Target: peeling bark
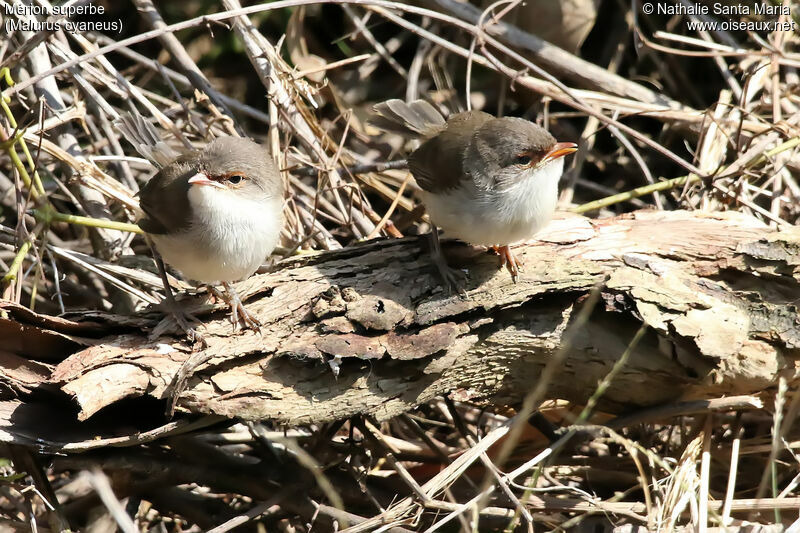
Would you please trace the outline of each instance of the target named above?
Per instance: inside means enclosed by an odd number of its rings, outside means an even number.
[[[800,353],[800,229],[775,230],[741,214],[644,211],[611,219],[592,220],[576,216],[555,221],[537,239],[514,250],[526,265],[516,285],[489,252],[456,243],[444,246],[451,264],[469,270],[468,297],[443,293],[425,251],[415,239],[376,241],[334,252],[284,261],[276,272],[254,277],[236,286],[263,325],[262,336],[250,331],[233,334],[223,306],[207,302],[202,294],[183,301],[206,321],[209,361],[198,369],[178,401],[179,410],[251,419],[269,419],[288,425],[315,423],[361,414],[390,418],[440,394],[501,404],[517,402],[533,387],[542,369],[561,349],[563,360],[548,388],[548,397],[585,401],[626,348],[643,321],[649,329],[600,403],[604,410],[616,412],[673,401],[753,393],[774,385],[780,375],[796,380]],[[126,397],[160,396],[190,352],[176,336],[148,339],[156,314],[118,319],[93,313],[85,323],[40,317],[4,302],[0,327],[28,329],[9,350],[16,356],[48,362],[66,356],[45,379],[40,366],[1,374],[3,387],[25,394],[36,375],[77,402],[81,421]],[[570,328],[592,288],[598,287],[602,298],[585,324]],[[97,337],[113,329],[119,334]]]

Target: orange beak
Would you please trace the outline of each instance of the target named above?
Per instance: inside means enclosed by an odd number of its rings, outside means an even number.
[[[577,144],[570,142],[560,142],[555,144],[551,150],[544,156],[543,161],[551,161],[560,158],[577,151],[578,147]]]
[[[203,172],[199,172],[188,179],[188,183],[194,185],[201,185],[210,186],[222,189],[226,188],[221,184],[212,180]]]

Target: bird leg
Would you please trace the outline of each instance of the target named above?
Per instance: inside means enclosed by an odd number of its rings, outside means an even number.
[[[231,318],[234,328],[237,329],[240,324],[250,328],[260,333],[260,328],[261,324],[259,320],[246,309],[236,291],[232,285],[226,282],[221,282],[227,292],[223,297],[229,305],[231,309]]]
[[[523,262],[514,255],[511,249],[507,244],[503,246],[493,246],[492,249],[501,257],[501,268],[505,266],[511,275],[513,281],[516,283],[519,273],[522,270]]]
[[[165,309],[167,314],[172,317],[184,333],[193,347],[198,344],[202,347],[206,347],[207,343],[204,337],[194,327],[190,326],[190,322],[202,325],[201,321],[180,306],[175,299],[168,278],[165,265],[162,258],[149,238],[145,238],[156,262],[164,288],[165,294],[165,298],[161,304]]]
[[[228,303],[222,292],[215,286],[211,284],[205,284],[206,289],[209,296],[209,300],[212,304],[216,304],[222,302]]]
[[[433,224],[431,230],[428,236],[432,260],[445,284],[449,291],[458,293],[462,295],[466,295],[464,288],[467,276],[462,270],[451,268],[447,263],[446,259],[442,250],[437,227]]]

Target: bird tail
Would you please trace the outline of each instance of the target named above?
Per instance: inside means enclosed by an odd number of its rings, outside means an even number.
[[[162,168],[174,160],[180,154],[162,140],[159,134],[151,123],[138,113],[123,113],[113,122],[116,127],[139,154],[150,161],[158,168]]]
[[[374,110],[376,115],[369,120],[370,124],[385,131],[397,133],[414,138],[420,137],[429,138],[440,132],[445,127],[445,118],[431,104],[423,100],[416,100],[410,103],[406,103],[398,99],[392,99],[375,105]]]

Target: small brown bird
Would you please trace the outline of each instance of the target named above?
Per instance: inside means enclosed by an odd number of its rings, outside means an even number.
[[[179,154],[160,139],[153,126],[141,116],[123,115],[116,124],[137,151],[161,169],[142,187],[139,196],[143,214],[138,223],[155,249],[170,310],[191,340],[203,340],[187,321],[195,319],[179,309],[175,302],[162,264],[158,255],[188,278],[207,284],[221,283],[225,289],[223,297],[230,305],[234,327],[238,327],[240,320],[246,326],[258,329],[260,324],[245,308],[231,283],[251,276],[277,246],[283,222],[283,193],[282,180],[268,151],[249,139],[230,137],[217,137],[203,149]]]
[[[454,237],[471,244],[488,246],[496,250],[515,281],[518,275],[519,262],[507,245],[531,237],[550,221],[557,203],[558,183],[563,172],[564,156],[577,151],[577,145],[570,142],[557,142],[546,130],[524,119],[511,117],[496,118],[482,111],[470,111],[456,114],[445,120],[433,106],[420,99],[409,104],[398,100],[390,100],[374,106],[377,115],[371,123],[385,130],[423,138],[422,144],[408,156],[408,167],[422,190],[422,200],[434,224],[442,229],[445,236]],[[452,288],[457,288],[461,273],[448,267],[441,251],[435,226],[432,231],[433,258],[446,283]]]

